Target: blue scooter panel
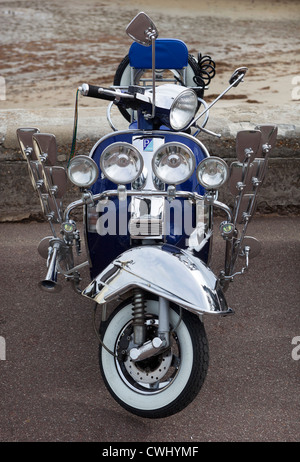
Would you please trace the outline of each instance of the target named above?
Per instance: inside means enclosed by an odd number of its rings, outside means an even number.
[[[115,198],[110,198],[110,203],[92,211],[93,223],[91,223],[91,214],[88,207],[86,228],[87,230],[87,241],[91,263],[92,263],[91,273],[91,277],[94,278],[117,256],[130,248],[134,245],[128,230],[128,225],[130,218],[130,196],[126,201],[120,202],[116,196]],[[97,142],[91,151],[90,155],[98,165],[100,173],[98,179],[91,189],[93,194],[97,194],[109,190],[113,190],[117,189],[117,185],[101,175],[100,162],[100,158],[103,151],[106,147],[113,143],[122,141],[132,144],[133,138],[139,136],[144,138],[144,152],[151,152],[151,140],[158,137],[163,138],[165,143],[172,142],[176,142],[185,144],[193,151],[196,161],[196,166],[204,158],[210,155],[204,145],[198,140],[187,134],[164,131],[153,131],[147,134],[140,130],[127,130],[113,133],[104,137]],[[176,246],[185,249],[187,236],[182,225],[180,234],[176,233],[176,229],[174,225],[174,218],[170,213],[170,221],[168,229],[168,233],[165,237],[165,242]],[[198,184],[195,171],[192,176],[185,182],[177,186],[177,190],[186,191],[195,191],[202,195],[206,191]],[[113,229],[113,233],[110,232],[99,234],[95,225],[96,220],[101,220],[108,228],[110,216],[111,218],[110,229]],[[206,264],[209,253],[209,241],[198,255]],[[195,208],[193,205],[193,219],[195,223]],[[122,211],[123,220],[121,224],[119,218],[121,214]],[[182,224],[183,222],[183,212],[184,208],[182,206]],[[124,221],[124,212],[128,219]],[[140,245],[142,241],[138,241],[135,245]],[[131,189],[130,183],[126,189]]]

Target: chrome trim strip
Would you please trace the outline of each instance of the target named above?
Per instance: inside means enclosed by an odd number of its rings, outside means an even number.
[[[148,131],[146,130],[132,129],[134,130],[125,130],[115,131],[112,133],[107,134],[98,140],[91,150],[88,156],[92,157],[95,151],[99,144],[108,138],[114,136],[122,135],[126,134],[130,134],[134,137],[135,136],[156,137],[156,136],[160,137],[166,135],[179,135],[183,137],[191,140],[200,146],[207,157],[211,157],[206,147],[200,140],[189,134],[181,132],[175,132],[159,130]]]

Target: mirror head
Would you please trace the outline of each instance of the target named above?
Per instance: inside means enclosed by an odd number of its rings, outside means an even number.
[[[147,14],[143,12],[139,12],[133,19],[129,24],[126,29],[126,33],[135,41],[145,46],[150,46],[152,43],[152,39],[158,37],[158,32],[156,26]]]
[[[248,70],[248,68],[246,67],[240,67],[235,70],[229,80],[229,84],[234,86],[235,88],[243,79],[243,78]]]

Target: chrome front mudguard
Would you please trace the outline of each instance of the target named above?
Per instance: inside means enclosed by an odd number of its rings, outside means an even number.
[[[226,315],[232,313],[218,284],[218,280],[211,270],[197,258],[185,251],[170,245],[162,245],[160,246],[145,246],[133,248],[123,253],[116,259],[103,271],[82,291],[82,295],[92,299],[101,305],[112,301],[137,287],[175,303],[184,308],[196,314],[202,314],[206,313]]]

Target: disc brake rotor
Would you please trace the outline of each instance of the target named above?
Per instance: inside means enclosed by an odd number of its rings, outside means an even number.
[[[171,348],[162,354],[153,357],[143,361],[139,361],[135,362],[128,356],[124,363],[125,368],[132,378],[134,380],[137,382],[151,384],[157,382],[163,378],[167,373],[171,365],[172,361],[172,356]]]

